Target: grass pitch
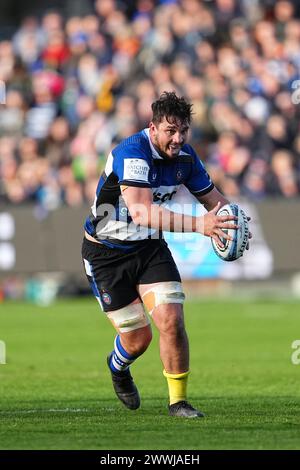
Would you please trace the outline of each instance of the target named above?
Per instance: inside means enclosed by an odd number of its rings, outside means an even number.
[[[112,349],[114,330],[104,317],[94,299],[80,300],[60,301],[49,307],[40,307],[23,303],[4,303],[0,305],[0,340],[5,342],[7,350],[7,364],[0,366],[0,449],[170,449],[300,449],[300,365],[293,365],[291,361],[293,340],[300,339],[300,306],[298,302],[263,301],[251,302],[205,301],[186,304],[186,324],[190,340],[191,358],[191,374],[189,380],[189,400],[206,413],[206,419],[190,420],[169,417],[167,413],[167,388],[159,358],[157,333],[148,351],[131,368],[141,395],[142,405],[138,411],[127,410],[115,397],[106,365],[106,355]]]

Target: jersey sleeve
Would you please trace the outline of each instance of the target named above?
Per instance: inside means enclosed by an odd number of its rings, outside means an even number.
[[[201,196],[206,194],[210,192],[214,187],[214,185],[209,176],[204,166],[204,165],[198,157],[194,150],[189,145],[189,152],[192,157],[191,171],[187,179],[184,184],[191,193],[196,196]]]
[[[149,158],[143,148],[136,145],[127,145],[122,148],[118,148],[116,152],[113,151],[113,172],[117,175],[119,184],[123,185],[141,187],[151,187],[149,180],[149,175],[150,165]]]

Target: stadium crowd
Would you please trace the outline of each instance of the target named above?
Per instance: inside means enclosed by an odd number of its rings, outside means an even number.
[[[243,196],[256,200],[269,196],[298,197],[300,192],[300,141],[299,112],[300,23],[299,6],[290,0],[269,1],[249,0],[140,0],[134,1],[96,0],[86,15],[65,17],[58,11],[46,11],[41,18],[25,17],[13,36],[0,42],[0,80],[6,84],[6,104],[0,105],[0,201],[15,204],[32,201],[50,211],[64,204],[75,206],[91,200],[107,155],[111,147],[127,136],[147,126],[151,116],[151,104],[163,90],[174,90],[194,103],[194,118],[191,130],[191,142],[198,151],[215,183],[225,194],[233,198]]]

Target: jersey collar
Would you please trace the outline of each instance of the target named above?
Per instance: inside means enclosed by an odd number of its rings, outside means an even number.
[[[163,159],[156,150],[152,143],[151,138],[150,140],[149,128],[145,128],[143,131],[147,137],[148,139],[152,154],[153,159],[158,159],[163,160]]]

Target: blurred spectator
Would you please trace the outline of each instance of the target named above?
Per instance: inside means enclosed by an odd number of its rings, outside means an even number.
[[[30,110],[27,112],[25,128],[25,132],[27,135],[37,139],[44,139],[47,137],[51,124],[57,113],[58,104],[57,100],[63,89],[63,80],[57,73],[50,71],[42,71],[40,72],[36,72],[33,76],[33,90],[34,103]]]
[[[70,133],[68,121],[63,117],[57,117],[52,123],[49,131],[48,138],[45,144],[45,148],[44,152],[50,164],[54,168],[58,168],[63,165],[70,164],[71,160],[70,153]]]
[[[39,63],[39,57],[41,52],[43,48],[46,44],[46,40],[41,28],[39,26],[36,18],[32,17],[25,17],[20,28],[14,36],[13,39],[13,43],[15,52],[21,59],[23,63],[27,66],[29,71],[34,71]]]
[[[272,172],[269,179],[269,191],[272,195],[289,197],[295,197],[299,194],[299,190],[296,173],[294,167],[294,162],[292,154],[289,152],[284,150],[280,150],[275,152],[272,156],[271,165]]]
[[[243,194],[250,198],[254,200],[259,200],[263,198],[267,195],[267,189],[266,180],[269,170],[267,163],[262,159],[252,159],[250,164],[245,175],[243,182]]]
[[[21,92],[17,90],[12,89],[7,92],[6,98],[6,107],[1,110],[0,115],[0,136],[4,136],[11,135],[17,137],[21,137],[24,126],[25,110],[25,104],[24,99]]]

